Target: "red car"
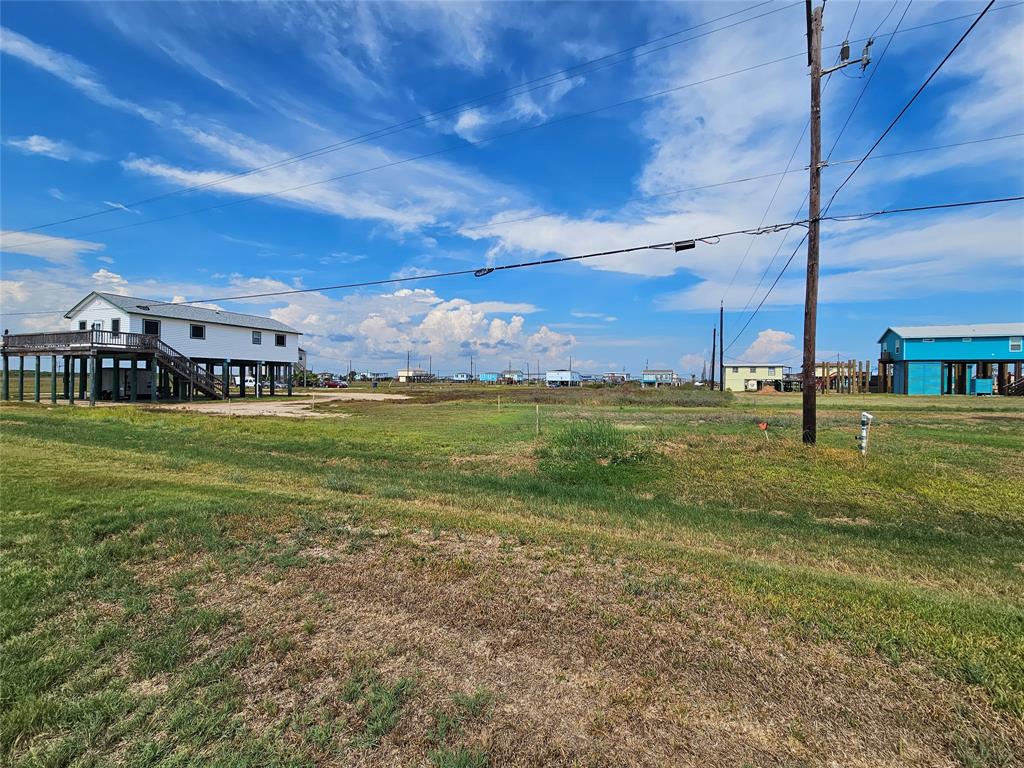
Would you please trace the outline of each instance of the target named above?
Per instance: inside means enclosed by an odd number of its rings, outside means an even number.
[[[349,385],[347,381],[341,380],[332,380],[334,379],[325,381],[322,385],[325,388],[348,388]]]

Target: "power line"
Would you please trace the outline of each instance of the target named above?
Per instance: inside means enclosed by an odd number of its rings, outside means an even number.
[[[423,115],[376,129],[350,138],[247,170],[209,181],[127,203],[125,207],[135,207],[170,197],[215,186],[233,180],[320,156],[363,143],[371,139],[385,137],[447,117],[452,117],[492,101],[521,95],[603,69],[640,58],[676,45],[688,42],[756,20],[800,4],[800,0],[743,20],[631,56],[615,59],[622,55],[756,9],[775,1],[765,0],[752,6],[628,47],[534,79]],[[104,208],[85,214],[18,230],[28,232],[110,213],[118,209]],[[606,62],[598,68],[591,65]]]
[[[174,306],[268,298],[290,295],[393,284],[460,276],[484,277],[496,272],[586,260],[599,257],[625,254],[645,250],[690,250],[697,242],[714,245],[722,238],[739,235],[757,235],[770,234],[809,224],[808,219],[740,229],[682,240],[677,240],[563,257],[555,257],[501,265],[394,278],[388,278],[342,284],[189,300],[177,302],[152,302],[146,306]],[[924,205],[822,217],[823,220],[854,221],[885,215],[928,211],[1024,201],[1024,195]],[[20,316],[64,313],[64,310],[0,313],[5,316]]]
[[[676,189],[649,195],[640,195],[624,199],[620,205],[657,199],[669,196],[717,188],[807,171],[807,165],[802,167],[737,178],[698,186]],[[890,159],[901,156],[1024,137],[1024,132],[1008,134],[917,148],[897,152],[873,155],[870,160]],[[502,225],[526,222],[557,215],[550,211],[526,216],[492,221],[480,224],[454,227],[457,232],[480,230]],[[857,163],[859,158],[831,161],[830,166]],[[792,218],[799,216],[799,209]],[[801,203],[800,210],[804,207]]]
[[[219,204],[193,209],[178,213],[123,225],[80,233],[72,237],[82,237],[122,230],[170,220],[289,193],[436,156],[467,147],[475,146],[569,120],[592,115],[602,111],[658,97],[676,91],[737,75],[805,55],[801,53],[772,60],[731,72],[586,111],[569,115],[477,140],[468,140],[461,144],[340,175],[276,191],[249,196]],[[963,19],[971,15],[962,15],[927,23],[901,30],[900,33],[907,33]],[[6,247],[22,247],[32,243],[45,242],[48,236],[41,236],[35,240],[12,244]],[[54,225],[59,221],[34,227],[20,229],[15,232],[26,232]],[[996,11],[1024,5],[1024,0],[1001,6]],[[94,214],[111,212],[118,209],[105,209]],[[826,48],[839,48],[838,44]]]
[[[467,140],[460,144],[323,179],[275,191],[248,196],[218,204],[196,208],[174,214],[78,234],[74,237],[81,237],[118,231],[170,220],[213,210],[218,210],[245,203],[298,191],[336,181],[342,180],[467,148],[477,146],[564,122],[673,93],[688,88],[706,84],[790,60],[804,54],[795,54],[752,65],[726,73],[664,89],[581,112],[566,115],[536,124],[522,127],[477,140]],[[6,247],[21,247],[27,244],[47,241],[50,236],[40,235],[34,240],[14,244]]]
[[[833,192],[823,211],[827,212],[837,196],[863,164],[889,133],[960,46],[994,4],[995,0],[989,0],[988,4],[974,20],[903,107],[893,119],[847,176]]]
[[[970,201],[879,210],[872,212],[834,216],[822,216],[820,220],[827,220],[841,222],[864,220],[883,215],[930,211],[1019,201],[1024,200],[1024,196],[1012,196],[1008,197]],[[766,293],[740,330],[727,346],[726,351],[740,338],[772,292],[783,276],[807,237],[806,232]]]
[[[914,0],[909,0],[894,30],[893,34],[889,36],[885,46],[870,74],[861,89],[848,115],[836,137],[825,159],[825,163],[827,164],[846,130],[874,77],[880,68],[895,36],[898,32]]]
[[[837,195],[870,156],[914,102],[994,4],[994,0],[989,0],[989,2],[913,95],[865,154],[857,163],[841,184],[837,187],[819,216],[819,220],[828,219],[825,215],[835,200]],[[794,258],[807,236],[806,234],[801,240],[756,308],[748,318],[741,331],[730,343],[730,348],[751,322],[772,292]]]

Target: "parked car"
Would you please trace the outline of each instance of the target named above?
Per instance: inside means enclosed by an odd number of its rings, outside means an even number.
[[[326,388],[348,388],[349,386],[348,382],[343,380],[336,380],[332,379],[324,382],[322,386]]]

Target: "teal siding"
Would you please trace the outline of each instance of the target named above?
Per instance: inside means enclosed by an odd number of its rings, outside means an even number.
[[[952,361],[973,362],[990,360],[1001,361],[1024,361],[1024,349],[1011,351],[1011,338],[1015,339],[1020,338],[1007,336],[948,338],[936,338],[930,341],[919,338],[902,338],[889,329],[880,344],[883,354],[887,352],[891,360],[923,361]],[[895,347],[899,341],[899,350]]]
[[[942,391],[942,384],[941,380],[942,366],[940,362],[912,362],[906,364],[907,370],[907,386],[906,393],[910,395],[940,395]]]

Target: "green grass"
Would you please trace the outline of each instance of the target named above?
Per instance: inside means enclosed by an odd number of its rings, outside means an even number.
[[[1024,432],[1019,400],[913,399],[882,396],[822,397],[817,449],[799,444],[799,399],[779,396],[708,400],[708,393],[502,391],[500,412],[490,390],[458,400],[423,394],[421,402],[332,404],[346,419],[215,418],[140,408],[73,409],[11,404],[0,409],[3,514],[0,518],[0,753],[13,765],[88,765],[122,756],[128,765],[313,765],[327,750],[374,750],[400,726],[420,687],[373,666],[356,666],[346,680],[344,701],[314,724],[311,739],[294,739],[280,729],[261,730],[246,718],[242,676],[255,646],[286,660],[298,645],[322,640],[318,622],[307,616],[269,641],[245,631],[234,611],[205,608],[196,594],[213,576],[266,568],[287,585],[291,571],[316,567],[301,548],[304,539],[329,531],[346,541],[339,558],[369,547],[382,523],[420,530],[478,532],[634,563],[621,589],[625,599],[655,603],[693,577],[708,581],[744,611],[787,625],[794,637],[832,642],[898,666],[910,662],[974,688],[994,710],[1024,719]],[[460,693],[419,729],[435,766],[485,766],[486,754],[450,743],[494,705],[492,693]],[[961,740],[957,759],[964,765],[1004,765],[1004,746],[970,734]],[[160,588],[147,577],[186,557],[207,563]],[[867,459],[856,453],[857,417],[863,408],[876,415]],[[481,566],[468,559],[450,565],[452,579],[476,573]],[[541,402],[541,436],[535,435],[535,402]],[[768,441],[755,426],[760,418],[769,421]]]

